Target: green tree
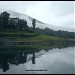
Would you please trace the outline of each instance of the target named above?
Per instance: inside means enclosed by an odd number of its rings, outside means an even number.
[[[18,24],[18,28],[21,30],[28,30],[27,21],[22,19],[19,19]]]
[[[33,28],[34,30],[36,25],[35,22],[36,24],[36,19],[33,19],[32,22]]]
[[[17,29],[17,25],[18,25],[19,18],[10,18],[9,21],[9,29]]]
[[[5,11],[2,13],[1,12],[1,16],[3,29],[7,29],[8,27],[8,23],[10,14]]]

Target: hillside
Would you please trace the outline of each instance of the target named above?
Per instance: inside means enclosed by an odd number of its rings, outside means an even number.
[[[68,27],[67,29],[65,25],[65,27],[58,25],[60,26],[56,25],[48,24],[40,21],[36,19],[36,27],[42,28],[43,29],[47,27],[51,28],[49,29],[54,29],[55,31],[60,30],[62,30],[74,32],[74,28],[70,28]],[[31,27],[32,27],[32,21],[33,17],[31,17],[25,14],[20,13],[10,10],[6,10],[9,14],[10,12],[10,17],[14,17],[12,18],[17,17],[18,17],[22,19],[26,19],[27,21],[28,26]],[[3,11],[2,9],[0,12],[0,14],[2,10],[3,13]],[[5,10],[4,9],[4,11],[5,11]]]

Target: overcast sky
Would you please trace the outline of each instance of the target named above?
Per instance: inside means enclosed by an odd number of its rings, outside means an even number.
[[[74,12],[75,14],[74,10],[75,8],[73,7],[75,7],[74,3],[75,3],[74,1],[0,1],[0,9],[11,10],[13,10],[21,13],[26,14],[37,19],[46,23],[47,23],[60,26],[64,26],[73,28],[74,26],[74,16],[75,18]]]

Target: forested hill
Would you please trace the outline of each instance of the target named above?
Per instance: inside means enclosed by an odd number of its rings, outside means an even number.
[[[12,18],[10,17],[10,13],[9,13],[5,11],[1,13],[0,16],[0,32],[5,31],[11,30],[12,31],[23,31],[31,33],[37,33],[44,34],[50,36],[55,36],[63,38],[66,38],[75,39],[75,32],[71,32],[60,30],[56,31],[47,27],[43,29],[42,29],[39,27],[37,27],[37,23],[36,19],[32,19],[32,23],[31,21],[32,27],[29,27],[29,24],[27,20],[26,19],[22,19],[17,17],[16,18]]]

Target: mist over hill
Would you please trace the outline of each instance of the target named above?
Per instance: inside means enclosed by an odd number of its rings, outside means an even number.
[[[71,27],[66,27],[66,25],[64,26],[58,26],[50,24],[45,23],[40,21],[35,18],[36,20],[36,27],[38,27],[43,29],[47,27],[56,31],[58,30],[62,30],[72,32],[74,32],[74,27],[70,28]],[[0,13],[4,11],[8,11],[6,12],[10,13],[10,17],[14,18],[17,17],[22,18],[20,19],[25,19],[27,21],[27,25],[30,27],[32,27],[32,21],[33,17],[28,16],[28,15],[17,12],[10,10],[4,10],[0,9]]]

